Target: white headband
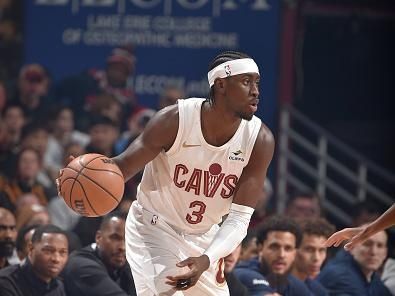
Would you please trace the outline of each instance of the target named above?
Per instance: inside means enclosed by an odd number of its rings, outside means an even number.
[[[255,73],[259,74],[259,70],[257,65],[253,59],[247,58],[238,59],[225,62],[217,66],[208,72],[208,81],[211,88],[213,86],[214,82],[217,78],[223,78],[236,75],[247,73]]]

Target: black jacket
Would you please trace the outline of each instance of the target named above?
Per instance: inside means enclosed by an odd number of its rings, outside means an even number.
[[[26,262],[21,265],[12,265],[0,270],[0,296],[66,296],[63,284],[60,280],[54,279],[49,283],[44,282],[35,275],[32,269],[31,263],[27,259]]]
[[[129,295],[134,296],[136,295],[134,283],[130,268],[128,264],[115,272],[109,272],[100,257],[97,251],[90,246],[87,246],[80,250],[73,252],[70,256],[67,264],[62,274],[67,295],[78,296],[124,296]]]

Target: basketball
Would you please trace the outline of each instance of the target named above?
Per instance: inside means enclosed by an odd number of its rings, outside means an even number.
[[[114,161],[103,155],[90,153],[82,155],[74,159],[63,169],[61,174],[58,179],[59,191],[65,202],[70,208],[81,215],[89,217],[95,217],[104,215],[112,211],[121,201],[124,191],[124,180],[123,175],[119,168]]]

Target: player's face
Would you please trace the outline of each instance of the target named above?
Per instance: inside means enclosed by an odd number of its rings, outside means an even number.
[[[323,236],[312,235],[304,234],[303,238],[295,259],[295,266],[297,270],[305,274],[309,277],[314,278],[319,274],[321,266],[326,258],[327,252],[327,248],[323,247],[324,243],[327,239]]]
[[[383,230],[371,237],[366,241],[362,244],[355,247],[351,252],[351,253],[354,258],[359,264],[363,272],[372,272],[377,270],[381,266],[387,255],[387,235]]]
[[[38,276],[45,281],[48,281],[58,276],[63,269],[67,261],[68,257],[68,241],[65,235],[57,233],[44,233],[42,236],[41,241],[37,242],[30,246],[29,253],[29,258],[32,264],[33,268]]]
[[[111,269],[116,269],[120,268],[126,264],[125,241],[125,221],[114,216],[103,229],[99,231],[96,237],[96,242],[99,248],[102,259],[107,267]]]
[[[232,76],[226,79],[226,94],[228,106],[237,116],[243,119],[247,120],[251,120],[257,109],[259,101],[259,86],[260,78],[259,74],[253,73],[248,73]]]
[[[262,248],[260,252],[260,258],[265,261],[269,268],[272,273],[278,275],[282,275],[286,274],[289,270],[291,266],[294,261],[296,253],[296,239],[293,233],[282,231],[272,231],[268,233],[266,240],[263,243]]]

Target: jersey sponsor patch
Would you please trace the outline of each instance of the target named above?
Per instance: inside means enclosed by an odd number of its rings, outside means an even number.
[[[229,161],[234,162],[244,162],[245,160],[243,151],[239,149],[240,150],[232,151],[230,152],[228,158]]]

